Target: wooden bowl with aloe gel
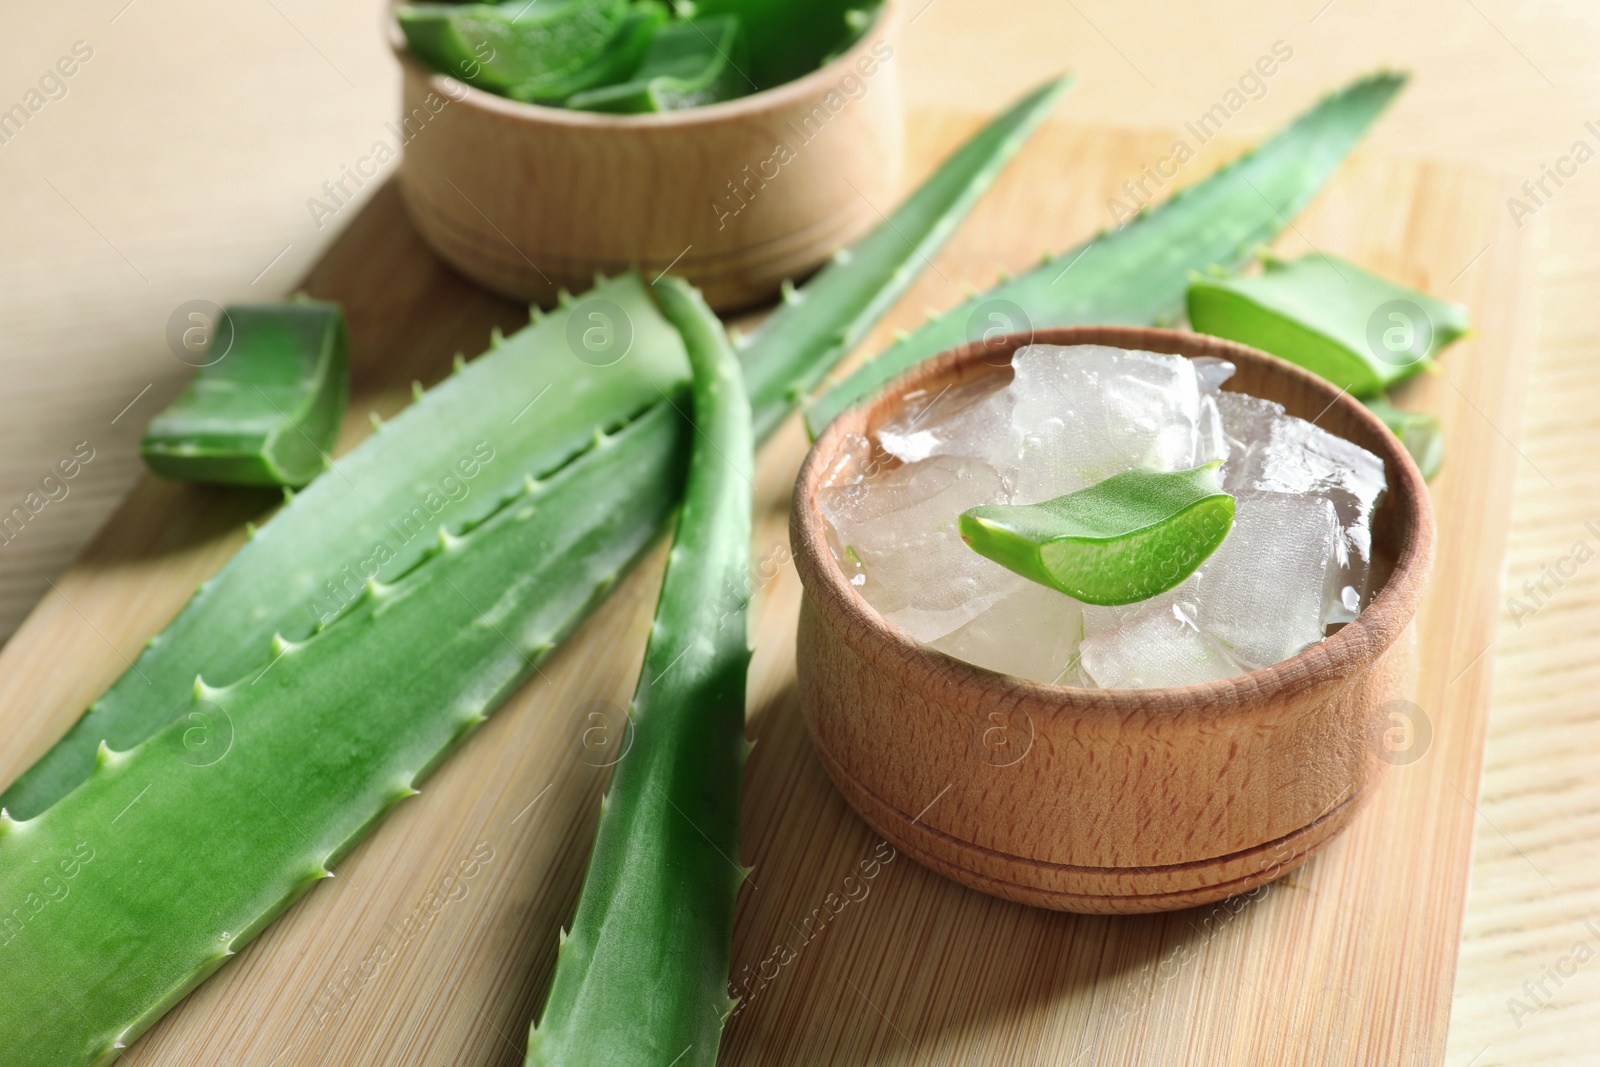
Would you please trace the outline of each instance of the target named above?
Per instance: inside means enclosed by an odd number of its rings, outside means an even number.
[[[798,636],[799,691],[803,713],[822,762],[851,806],[891,843],[930,868],[974,889],[1031,905],[1087,913],[1153,912],[1205,904],[1249,890],[1293,870],[1345,828],[1379,783],[1391,701],[1409,696],[1411,657],[1408,630],[1424,590],[1433,555],[1434,525],[1425,483],[1402,446],[1363,405],[1304,370],[1243,345],[1194,334],[1132,327],[1074,327],[968,345],[930,360],[897,380],[873,401],[840,415],[821,435],[805,461],[794,494],[790,537],[804,589]],[[1288,661],[1226,679],[1178,688],[1109,690],[1051,686],[998,674],[936,652],[885,621],[848,582],[831,553],[815,495],[840,476],[848,434],[872,435],[911,395],[1010,371],[1012,354],[1029,342],[1056,345],[1090,344],[1233,361],[1238,371],[1222,388],[1276,401],[1294,415],[1369,450],[1383,461],[1389,488],[1373,517],[1373,595],[1360,616]]]
[[[389,7],[388,35],[402,71],[401,116],[386,140],[404,145],[398,179],[404,202],[420,234],[441,257],[474,281],[507,297],[550,305],[561,290],[585,291],[596,276],[637,266],[648,278],[668,269],[698,286],[717,309],[739,308],[773,298],[784,280],[803,276],[875,224],[897,197],[903,150],[903,121],[896,44],[902,0],[885,0],[873,22],[847,50],[808,73],[736,99],[682,110],[640,114],[611,114],[524,103],[483,91],[427,68],[410,51]]]

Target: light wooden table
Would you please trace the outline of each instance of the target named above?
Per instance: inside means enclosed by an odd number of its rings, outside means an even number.
[[[1401,7],[1378,0],[1222,0],[1204,5],[1129,4],[1098,0],[934,0],[919,8],[899,50],[910,104],[993,109],[1046,74],[1074,67],[1081,81],[1063,111],[1077,121],[1173,127],[1209,108],[1280,40],[1294,55],[1230,121],[1229,134],[1254,137],[1271,129],[1327,86],[1384,61],[1415,70],[1417,81],[1368,143],[1374,149],[1467,161],[1537,183],[1554,166],[1568,173],[1526,199],[1527,223],[1549,236],[1541,267],[1541,326],[1525,425],[1489,426],[1521,460],[1504,621],[1494,655],[1498,677],[1449,1053],[1450,1064],[1592,1063],[1600,1028],[1600,784],[1589,763],[1600,739],[1600,659],[1591,654],[1600,619],[1600,472],[1592,456],[1600,443],[1600,332],[1588,314],[1600,275],[1600,163],[1561,162],[1579,140],[1600,152],[1600,7],[1501,0],[1423,0]],[[352,202],[319,228],[306,203],[381,138],[397,104],[397,75],[381,41],[378,0],[329,7],[304,0],[251,0],[227,6],[190,0],[92,0],[88,4],[11,6],[0,18],[0,111],[21,100],[61,58],[90,53],[23,128],[0,141],[0,301],[7,340],[0,361],[0,511],[10,510],[57,460],[87,440],[94,460],[0,552],[0,632],[10,633],[139,474],[135,446],[144,421],[180,388],[189,370],[166,349],[167,316],[186,299],[274,298],[291,287],[360,205]]]

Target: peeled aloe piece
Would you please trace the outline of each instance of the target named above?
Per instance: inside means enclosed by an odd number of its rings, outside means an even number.
[[[1290,261],[1266,259],[1259,275],[1197,276],[1187,291],[1188,315],[1194,330],[1248,344],[1298,364],[1358,396],[1370,396],[1428,367],[1434,355],[1469,329],[1466,309],[1375,275],[1343,259],[1315,252]]]
[[[196,673],[229,682],[267,663],[266,646],[275,631],[300,640],[358,596],[368,578],[389,582],[419,561],[441,526],[456,532],[479,520],[530,477],[545,478],[590,445],[597,429],[613,429],[681,387],[689,375],[681,338],[659,313],[639,277],[629,274],[602,283],[576,304],[581,327],[601,316],[630,341],[626,354],[579,355],[571,303],[532,323],[447,379],[353,450],[284,507],[214,576],[55,746],[0,795],[0,805],[20,819],[38,813],[88,776],[102,740],[118,751],[135,745],[180,714]]]
[[[1121,473],[1079,491],[1031,505],[983,505],[963,512],[958,520],[961,538],[978,553],[1028,579],[1090,604],[1112,606],[1144,600],[1176,587],[1219,547],[1232,528],[1235,502],[1218,484],[1219,461],[1189,470],[1170,472],[1136,469]]]
[[[783,302],[741,346],[747,384],[755,407],[758,438],[766,435],[866,333],[901,296],[973,206],[1072,85],[1074,77],[1067,75],[1049,81],[1025,95],[961,146],[879,226],[820,270],[802,289],[785,288]]]
[[[1367,398],[1363,402],[1400,440],[1417,465],[1425,480],[1431,481],[1441,468],[1443,459],[1443,440],[1439,416],[1433,413],[1409,411],[1396,407],[1385,396]]]
[[[814,436],[842,410],[878,392],[886,383],[923,359],[982,335],[994,315],[1005,319],[1017,330],[1080,324],[1149,324],[1178,317],[1192,272],[1215,265],[1234,266],[1244,262],[1258,246],[1271,240],[1318,192],[1350,149],[1406,82],[1404,74],[1382,73],[1361,79],[1332,94],[1252,152],[1117,229],[1106,232],[949,311],[906,336],[809,405],[805,419]]]
[[[561,940],[547,1003],[529,1038],[527,1065],[553,1067],[714,1067],[724,1017],[735,899],[745,873],[738,863],[740,779],[749,746],[744,737],[745,682],[750,656],[747,634],[752,442],[750,412],[735,358],[716,318],[692,288],[669,278],[656,286],[665,314],[683,331],[694,372],[694,442],[682,507],[631,711],[634,741],[613,772],[575,919]]]
[[[627,9],[626,0],[515,0],[500,4],[417,3],[400,6],[395,15],[411,51],[435,70],[500,95],[537,77],[573,73],[593,61],[612,39]]]
[[[671,22],[656,32],[639,67],[627,82],[576,93],[567,99],[567,106],[575,109],[619,113],[661,112],[703,106],[745,95],[756,87],[741,73],[745,63],[744,37],[737,17],[725,16]]]
[[[213,353],[173,404],[151,421],[140,448],[145,461],[154,473],[177,480],[242,485],[304,486],[325,468],[343,416],[348,392],[347,344],[342,310],[334,303],[299,301],[281,304],[232,305],[223,313],[231,329],[216,335],[229,343],[225,352]]]
[[[627,11],[612,38],[593,60],[577,70],[543,74],[512,87],[506,95],[523,102],[557,104],[582,91],[623,81],[638,68],[650,43],[669,17],[667,7],[652,0],[642,0]]]

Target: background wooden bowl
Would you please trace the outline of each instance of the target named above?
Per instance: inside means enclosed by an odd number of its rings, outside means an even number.
[[[895,44],[900,19],[900,0],[886,0],[876,22],[851,49],[826,65],[794,81],[726,103],[664,114],[617,116],[523,104],[473,88],[426,68],[410,54],[391,16],[387,33],[402,70],[403,160],[399,170],[400,190],[416,228],[439,255],[478,284],[515,299],[551,304],[562,287],[578,292],[591,286],[594,274],[638,267],[649,277],[669,268],[701,287],[712,306],[727,310],[773,297],[783,279],[804,275],[879,220],[895,204],[903,151],[903,118]]]
[[[814,496],[836,469],[844,435],[871,432],[898,408],[905,393],[1009,371],[1011,355],[1030,337],[971,344],[925,363],[893,383],[876,401],[841,415],[819,438],[802,468],[793,499],[791,539],[804,590],[798,637],[799,693],[809,730],[826,769],[855,810],[892,844],[935,871],[980,891],[1037,906],[1092,913],[1163,911],[1207,903],[1250,890],[1294,869],[1344,828],[1371,794],[1387,761],[1381,739],[1395,700],[1408,694],[1411,654],[1407,633],[1431,567],[1435,530],[1425,483],[1402,446],[1363,406],[1306,371],[1242,345],[1193,334],[1128,326],[1040,330],[1030,339],[1049,344],[1095,344],[1232,360],[1239,370],[1224,388],[1271,399],[1383,458],[1389,489],[1373,520],[1375,597],[1356,621],[1284,663],[1233,678],[1181,688],[1111,691],[1047,686],[1005,676],[944,656],[891,626],[849,585],[831,555]]]

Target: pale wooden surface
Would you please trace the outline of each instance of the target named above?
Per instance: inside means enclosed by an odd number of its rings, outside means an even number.
[[[65,501],[51,504],[0,556],[0,632],[15,626],[109,514],[139,471],[133,449],[144,420],[179,389],[188,371],[167,353],[161,330],[179,301],[277,295],[294,283],[356,211],[350,206],[319,231],[305,202],[378,140],[397,112],[398,77],[378,30],[381,0],[339,5],[284,0],[219,7],[193,0],[94,0],[84,5],[19,5],[0,13],[0,60],[7,106],[76,40],[89,41],[96,56],[0,155],[0,194],[7,209],[0,295],[8,342],[0,357],[0,497],[8,507],[78,440],[91,439],[98,452]],[[910,102],[996,109],[1021,87],[1069,65],[1082,76],[1065,109],[1075,120],[1170,126],[1210,106],[1278,38],[1296,49],[1266,95],[1232,118],[1228,133],[1257,137],[1319,90],[1380,59],[1409,65],[1420,76],[1370,141],[1375,147],[1469,160],[1529,180],[1570,148],[1600,110],[1593,57],[1600,48],[1600,10],[1584,3],[1430,0],[1398,5],[1379,0],[1236,0],[1154,9],[1099,0],[1011,0],[1001,14],[983,0],[939,0],[917,9],[900,53]],[[1600,1033],[1600,981],[1591,962],[1550,992],[1550,1008],[1514,1021],[1507,1001],[1569,952],[1600,900],[1600,873],[1591,843],[1600,832],[1600,786],[1588,757],[1600,735],[1593,637],[1600,628],[1600,576],[1586,565],[1535,616],[1500,627],[1495,698],[1448,1063],[1584,1063]],[[1586,166],[1538,212],[1551,234],[1538,279],[1541,317],[1508,572],[1513,588],[1560,561],[1597,511],[1600,377],[1593,370],[1600,343],[1590,312],[1600,273],[1600,179]],[[149,385],[125,417],[111,421]]]
[[[794,954],[728,1029],[724,1063],[989,1063],[1214,1064],[1250,1049],[1259,1063],[1437,1064],[1443,1049],[1471,834],[1471,812],[1446,787],[1472,789],[1486,716],[1491,660],[1472,654],[1489,640],[1514,453],[1472,420],[1507,422],[1520,403],[1529,258],[1498,212],[1502,182],[1449,166],[1370,158],[1345,173],[1284,244],[1291,253],[1314,244],[1469,303],[1480,329],[1412,399],[1444,414],[1455,462],[1432,488],[1445,524],[1433,594],[1420,615],[1420,704],[1435,710],[1436,737],[1425,759],[1394,772],[1346,837],[1235,913],[1227,906],[1124,921],[1055,914],[990,900],[897,858],[870,879],[845,880],[877,846],[829,783],[806,738],[794,695],[793,639],[798,583],[785,555],[786,505],[804,444],[793,420],[761,458],[755,555],[768,579],[758,592],[743,857],[756,871],[741,895],[733,949],[734,979],[774,968],[780,942]],[[632,575],[540,674],[321,885],[131,1049],[130,1064],[514,1063],[552,965],[557,928],[571,912],[603,777],[572,752],[592,701],[628,698],[659,574],[649,565]],[[105,646],[135,648],[239,542],[241,518],[264,501],[146,479],[0,656],[0,727],[19,739],[0,756],[0,779],[25,765],[121,667]],[[516,310],[473,291],[423,250],[387,189],[364,210],[306,282],[310,294],[345,303],[352,337],[353,398],[342,447],[364,434],[366,410],[393,411],[411,379],[441,377],[455,348],[480,349],[491,326],[514,323]],[[1055,123],[1030,146],[867,346],[1006,269],[1026,267],[1038,242],[1062,246],[1090,231],[1120,180],[1170,144],[1170,134],[1097,133]],[[914,125],[914,172],[956,144],[972,121],[927,116]],[[439,903],[439,886],[477,851],[481,863]],[[1197,177],[1227,155],[1215,145],[1191,165]],[[419,931],[406,918],[437,903],[437,916]]]

